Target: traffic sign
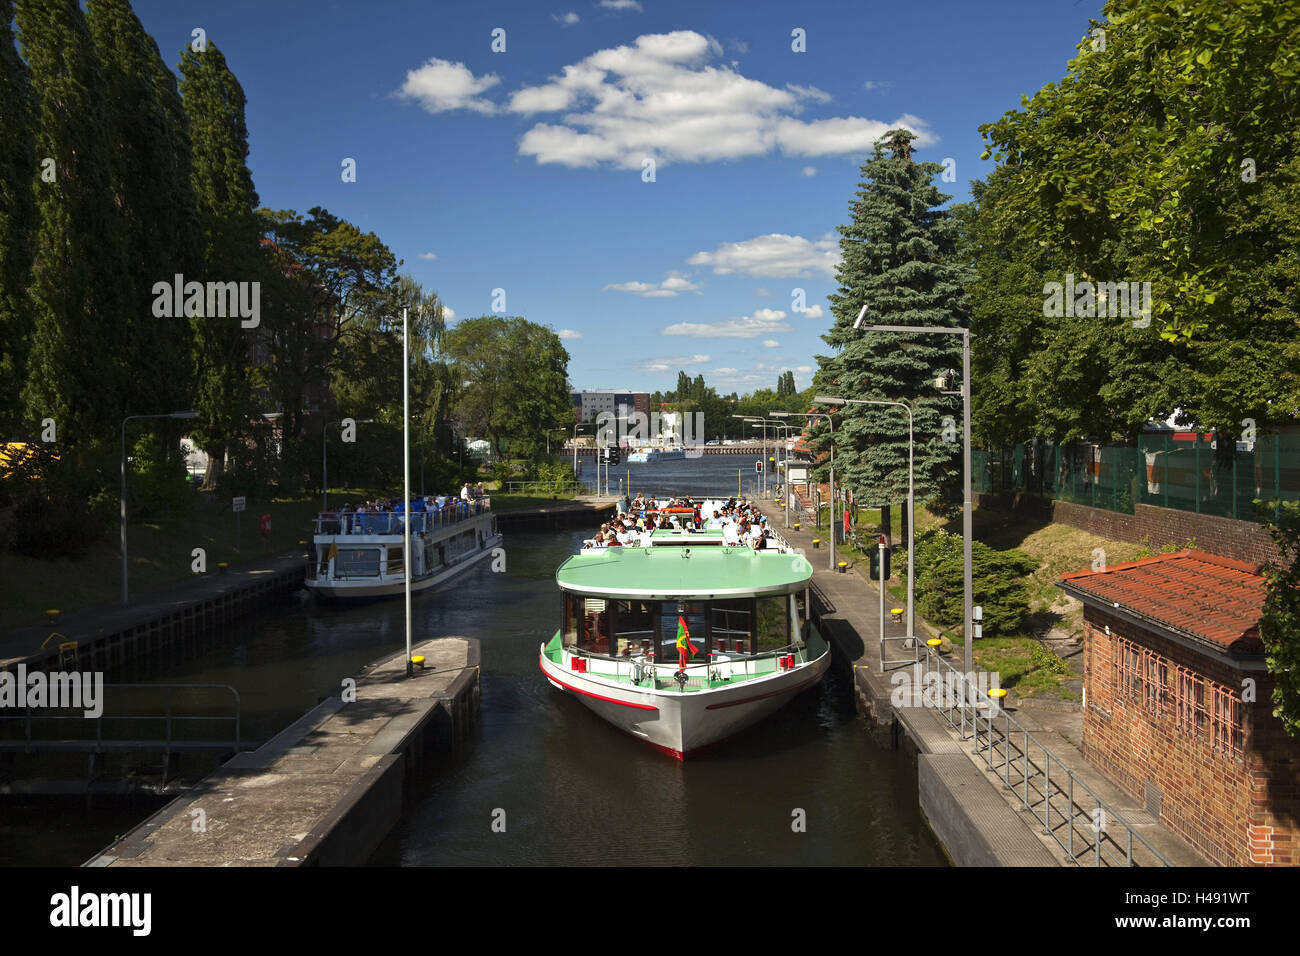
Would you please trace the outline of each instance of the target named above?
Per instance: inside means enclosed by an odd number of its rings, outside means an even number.
[[[232,512],[243,512],[246,508],[246,496],[238,496],[232,498]]]

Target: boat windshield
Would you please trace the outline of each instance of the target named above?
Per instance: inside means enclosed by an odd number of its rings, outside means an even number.
[[[695,654],[688,649],[688,659],[696,662],[708,659],[709,654],[744,656],[766,653],[796,643],[798,635],[805,633],[806,599],[802,591],[795,594],[713,600],[660,601],[593,598],[565,594],[564,646],[587,653],[620,657],[645,656],[652,652],[658,661],[677,661],[677,642],[683,627]]]

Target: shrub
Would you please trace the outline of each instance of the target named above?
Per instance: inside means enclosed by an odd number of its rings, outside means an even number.
[[[974,604],[983,607],[983,633],[988,637],[1020,632],[1029,611],[1030,592],[1024,578],[1039,568],[1039,561],[1019,550],[999,551],[975,540],[972,547],[972,580]],[[917,605],[921,614],[939,627],[956,627],[963,623],[963,549],[961,536],[940,530],[930,530],[916,535],[916,583]],[[895,566],[905,571],[904,563],[896,560]]]

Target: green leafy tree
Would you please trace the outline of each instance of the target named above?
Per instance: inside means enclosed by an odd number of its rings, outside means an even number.
[[[458,386],[454,413],[462,437],[481,436],[490,440],[497,455],[504,456],[507,442],[524,456],[540,459],[544,453],[546,432],[557,433],[572,424],[572,409],[567,372],[568,354],[556,332],[519,317],[482,316],[458,321],[445,335],[446,351]]]
[[[1034,412],[1042,434],[1052,437],[1133,437],[1148,420],[1183,408],[1184,422],[1236,436],[1247,416],[1264,425],[1291,411],[1275,399],[1294,347],[1297,307],[1295,122],[1300,97],[1297,13],[1293,5],[1262,0],[1110,0],[1060,82],[1049,84],[998,121],[980,128],[999,167],[979,201],[975,238],[978,278],[973,289],[981,344],[991,332],[993,351],[1004,344],[1006,372],[983,399],[979,432],[991,433],[1018,400]],[[1131,315],[1114,315],[1124,300],[1109,294],[1105,316],[1044,316],[1041,328],[1030,327],[1021,308],[1042,292],[1044,280],[1064,282],[1066,273],[1090,282],[1151,282],[1151,328],[1133,328]],[[977,359],[987,369],[1003,359],[986,354]],[[1219,442],[1221,456],[1232,455],[1233,442]]]
[[[35,148],[37,108],[27,68],[17,53],[12,30],[13,0],[0,0],[0,114],[5,120],[0,125],[0,440],[17,436],[21,412],[20,397],[30,343],[32,316],[27,291],[34,253],[38,220],[33,184],[38,168]]]
[[[263,272],[258,221],[254,213],[259,201],[247,163],[248,149],[244,93],[217,46],[209,42],[201,53],[188,46],[182,52],[180,90],[191,133],[192,161],[191,180],[202,233],[203,281],[258,281]],[[211,457],[205,485],[213,488],[220,478],[227,450],[250,431],[250,420],[254,413],[248,359],[251,337],[238,318],[191,316],[198,386],[196,407],[201,416],[193,438]]]
[[[942,165],[914,162],[911,132],[894,129],[862,167],[862,181],[850,208],[852,222],[840,227],[842,261],[836,272],[840,290],[829,297],[835,322],[823,339],[838,350],[830,357],[819,356],[814,382],[817,389],[850,399],[908,401],[913,405],[915,424],[915,487],[918,501],[956,487],[960,465],[960,444],[945,427],[944,416],[957,416],[951,399],[940,395],[933,382],[944,370],[960,368],[960,350],[954,348],[955,336],[864,332],[852,327],[864,304],[871,323],[905,326],[961,327],[966,323],[965,270],[956,259],[956,228],[950,213],[938,207],[948,199],[932,183]],[[908,437],[906,413],[895,407],[849,404],[835,417],[835,479],[853,489],[860,503],[879,507],[906,495],[908,486]],[[830,431],[824,420],[813,432],[815,451],[829,451]]]
[[[1276,682],[1272,693],[1273,715],[1281,720],[1287,733],[1293,737],[1300,737],[1300,502],[1278,502],[1270,507],[1269,531],[1281,552],[1281,561],[1265,565],[1266,598],[1259,626],[1260,636],[1265,648],[1267,668]]]
[[[120,239],[121,211],[113,200],[108,162],[112,142],[111,113],[104,98],[105,86],[84,15],[75,0],[21,0],[15,6],[19,40],[37,103],[36,157],[53,161],[51,181],[33,176],[39,214],[39,227],[30,288],[33,323],[24,399],[28,418],[34,423],[48,417],[55,419],[62,448],[115,439],[137,372],[129,366],[124,319],[123,262]]]
[[[127,351],[117,358],[133,371],[132,409],[141,412],[168,411],[187,407],[191,394],[191,331],[184,317],[158,317],[153,314],[154,284],[162,280],[170,284],[176,273],[195,279],[202,267],[201,237],[191,178],[190,132],[175,78],[126,0],[88,0],[87,18],[104,79],[105,100],[110,113],[112,149],[106,157],[115,204],[120,212],[118,239],[122,246],[125,307],[121,319]]]

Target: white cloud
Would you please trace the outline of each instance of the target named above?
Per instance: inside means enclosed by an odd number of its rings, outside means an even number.
[[[650,283],[633,281],[605,285],[601,291],[616,291],[627,292],[644,297],[674,297],[680,292],[700,289],[700,284],[689,281],[686,273],[670,269],[660,283]]]
[[[832,98],[830,94],[813,86],[802,86],[794,84],[787,84],[787,88],[801,98],[806,98],[815,100],[819,102],[830,102]]]
[[[678,323],[662,328],[659,334],[709,338],[755,338],[780,331],[789,331],[791,327],[785,321],[786,313],[780,310],[758,309],[753,316],[740,316],[713,323]]]
[[[802,365],[794,367],[794,372],[802,374],[807,374],[813,371],[812,367],[808,365]]]
[[[632,367],[649,372],[660,372],[681,370],[690,365],[704,364],[711,361],[711,357],[703,354],[697,354],[690,356],[679,356],[645,359]]]
[[[571,11],[561,15],[552,15],[553,19],[565,26],[569,26],[577,24],[580,20],[579,15]]]
[[[808,319],[816,319],[821,318],[824,314],[823,308],[819,305],[806,306],[802,313],[803,316]]]
[[[737,273],[757,277],[796,277],[818,272],[833,275],[840,258],[837,242],[829,232],[818,240],[812,241],[800,236],[773,233],[740,242],[723,243],[712,252],[701,251],[688,258],[688,264],[698,266],[712,266],[716,275]]]
[[[618,10],[633,9],[638,12],[642,12],[642,7],[638,0],[600,0],[599,6],[607,9]]]
[[[864,82],[864,89],[871,91],[881,89],[887,89],[893,86],[893,81],[875,81],[869,80]]]
[[[424,260],[432,261],[438,259],[437,255],[431,252],[426,252],[418,254],[417,258]]]
[[[416,99],[427,112],[436,113],[458,109],[466,109],[485,114],[495,113],[497,107],[490,101],[479,98],[478,94],[498,84],[501,80],[494,74],[477,77],[462,63],[443,60],[435,57],[418,69],[409,71],[399,93],[403,98]]]
[[[564,341],[582,339],[583,337],[582,333],[578,331],[569,329],[562,329],[557,332],[557,336]]]
[[[759,343],[765,348],[775,348],[780,346],[780,344],[777,340],[769,339]]]
[[[769,290],[760,287],[755,289],[755,294],[759,296],[766,297],[770,296],[771,294]]]
[[[813,177],[817,175],[818,171],[814,166],[806,166],[801,169],[801,176],[808,177]]]
[[[906,126],[918,135],[914,145],[924,148],[938,141],[921,120],[905,115],[892,123],[851,116],[802,121],[796,117],[808,103],[825,104],[831,96],[816,87],[790,84],[784,90],[741,75],[734,66],[715,65],[724,52],[717,41],[691,30],[639,36],[634,44],[601,50],[565,68],[545,84],[517,89],[506,108],[520,114],[565,113],[555,122],[538,122],[520,138],[518,150],[539,162],[586,168],[607,162],[623,168],[641,169],[643,158],[654,158],[657,163],[722,161],[766,154],[778,150],[790,155],[811,156],[867,152],[891,127]]]
[[[456,320],[456,312],[451,308],[444,305],[443,308],[443,312],[444,320],[448,322]]]

